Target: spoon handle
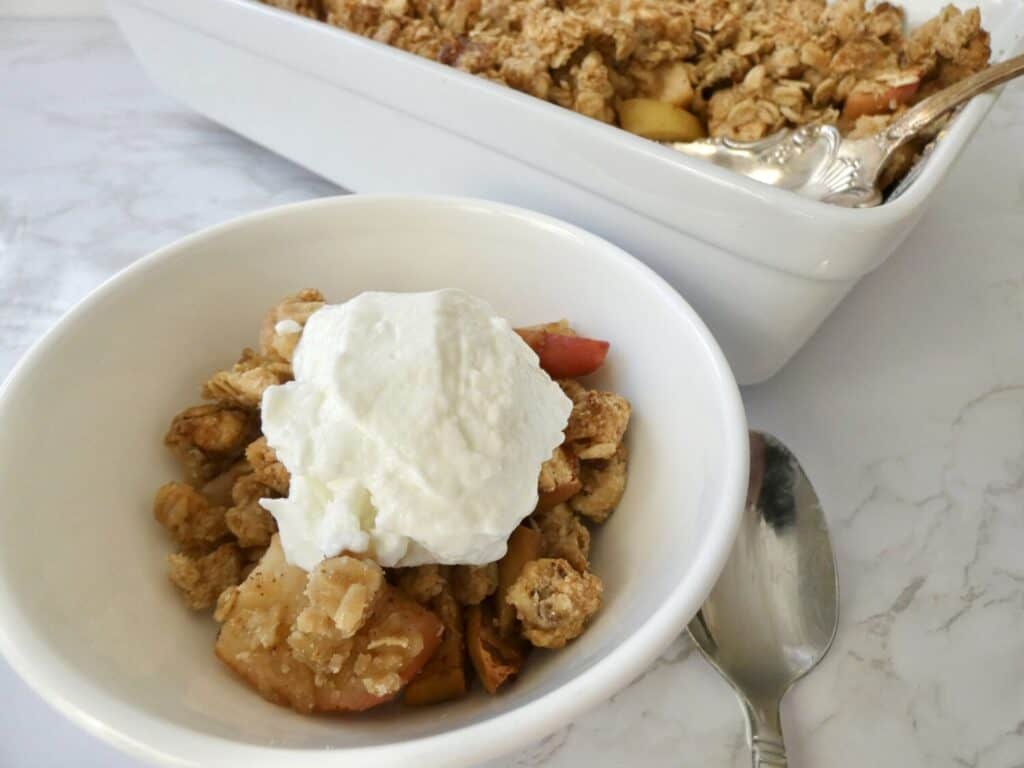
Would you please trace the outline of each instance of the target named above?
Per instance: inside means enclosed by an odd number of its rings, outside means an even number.
[[[748,722],[753,768],[787,768],[788,761],[782,732],[778,701],[768,705],[755,706],[746,701],[744,708]]]
[[[993,65],[932,95],[911,108],[889,126],[882,135],[884,141],[889,145],[890,151],[895,149],[924,130],[936,120],[968,100],[1000,84],[1024,74],[1024,53]]]

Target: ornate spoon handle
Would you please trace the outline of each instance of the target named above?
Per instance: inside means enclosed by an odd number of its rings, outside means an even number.
[[[759,706],[744,701],[744,708],[748,722],[753,768],[788,768],[788,763],[781,725],[778,702]]]
[[[911,108],[889,126],[882,134],[891,152],[924,130],[936,120],[956,107],[977,95],[1024,73],[1024,55],[1019,55],[989,67],[932,95]]]
[[[868,137],[853,140],[845,139],[840,143],[834,160],[823,167],[825,171],[844,170],[850,171],[841,183],[825,184],[827,194],[816,193],[817,198],[849,207],[864,207],[876,205],[883,200],[877,186],[879,177],[888,161],[897,149],[924,131],[938,119],[975,96],[1024,73],[1024,54],[1012,58],[991,66],[928,97],[909,109],[880,132]],[[892,197],[898,196],[911,184],[922,166],[919,162],[900,183]]]
[[[774,186],[791,190],[803,196],[847,207],[868,207],[883,202],[877,183],[883,168],[897,149],[929,127],[939,118],[973,97],[1024,73],[1024,55],[1018,55],[981,71],[932,95],[906,111],[880,132],[857,139],[843,138],[836,126],[821,124],[806,125],[797,129],[785,130],[752,143],[721,138],[670,144],[677,150]],[[901,182],[899,191],[905,190],[920,167],[920,163]]]

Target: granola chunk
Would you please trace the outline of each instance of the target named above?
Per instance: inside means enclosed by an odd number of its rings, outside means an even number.
[[[323,12],[321,0],[263,0],[269,5],[304,16],[315,19],[320,18]]]
[[[579,475],[580,463],[578,458],[564,446],[559,446],[554,451],[551,458],[542,465],[538,482],[538,508],[549,508],[568,500],[580,490],[581,484]]]
[[[454,567],[452,571],[452,585],[456,600],[462,605],[477,605],[497,590],[499,578],[497,562],[480,566],[468,565],[459,565]]]
[[[272,515],[259,504],[261,498],[274,498],[277,494],[273,489],[263,483],[256,473],[242,475],[236,482],[232,490],[233,505],[226,511],[225,518],[228,529],[237,537],[240,547],[258,547],[268,545],[277,528],[276,523]]]
[[[433,654],[443,634],[443,626],[434,614],[405,599],[396,591],[392,590],[385,598],[392,602],[366,629],[365,633],[357,636],[353,656],[352,672],[357,681],[368,694],[379,699],[387,699],[395,696],[413,675],[408,674],[409,660],[417,660],[417,673]],[[425,654],[427,640],[421,627],[414,621],[407,622],[401,607],[406,607],[418,617],[423,617],[433,634],[430,651]]]
[[[573,510],[596,523],[603,523],[618,504],[625,490],[627,471],[627,453],[624,445],[620,445],[614,454],[608,460],[583,462],[581,468],[582,490],[569,501]]]
[[[347,638],[334,628],[324,628],[320,631],[302,631],[297,624],[285,641],[294,659],[308,668],[314,675],[314,685],[321,687],[325,685],[331,676],[339,674],[350,661],[355,642],[351,637]]]
[[[328,628],[338,631],[343,638],[350,638],[367,623],[382,593],[385,582],[383,570],[374,561],[345,556],[339,556],[322,561],[310,572],[305,592],[310,605],[299,614],[296,626],[303,631],[314,631]]]
[[[273,449],[268,445],[265,437],[261,437],[249,444],[245,451],[246,458],[253,470],[255,478],[281,496],[288,496],[290,481],[290,473],[278,459]]]
[[[265,554],[269,546],[269,542],[268,545],[260,545],[243,548],[243,553],[248,564],[254,564],[259,562]]]
[[[610,78],[609,68],[600,52],[595,50],[586,54],[578,66],[570,69],[570,79],[572,95],[572,110],[607,123],[615,123],[616,113],[612,105],[615,91]]]
[[[211,505],[229,507],[233,505],[232,492],[235,484],[240,477],[251,472],[252,468],[245,459],[234,463],[224,471],[209,480],[200,487],[201,492]]]
[[[254,503],[246,506],[229,508],[226,513],[226,522],[231,533],[236,536],[237,542],[247,552],[247,562],[258,561],[262,551],[268,546],[271,539],[277,532],[277,526],[276,522],[271,514]]]
[[[549,648],[561,648],[582,633],[588,620],[600,607],[603,586],[599,578],[591,573],[578,571],[565,559],[542,558],[526,564],[507,595],[507,600],[515,609],[522,626],[523,636],[535,646]]]
[[[557,382],[566,396],[570,398],[574,404],[580,403],[585,397],[588,391],[586,388],[574,379],[564,379]]]
[[[235,544],[227,543],[204,555],[197,555],[181,552],[168,556],[169,574],[170,581],[181,590],[188,606],[196,611],[213,607],[224,590],[237,584],[240,580],[243,561],[241,552]]]
[[[429,564],[411,567],[402,567],[394,570],[397,584],[405,593],[420,604],[429,604],[431,600],[441,594],[448,582],[448,567],[436,564]]]
[[[561,558],[569,562],[573,567],[582,572],[588,570],[588,559],[591,539],[589,530],[581,522],[569,506],[565,504],[561,504],[549,510],[538,511],[533,518],[537,524],[542,537],[542,553],[544,558]]]
[[[587,389],[578,399],[570,395],[575,402],[565,432],[567,442],[579,459],[609,459],[616,451],[628,425],[630,414],[630,405],[622,396],[613,393]]]
[[[942,63],[961,66],[970,71],[976,71],[988,63],[988,35],[981,27],[980,13],[976,7],[963,11],[949,4],[940,13],[913,31],[906,42],[904,54],[909,64],[919,66],[925,76],[938,74]],[[943,84],[951,84],[952,80]]]
[[[369,621],[383,593],[384,581],[383,570],[375,563],[346,556],[341,556],[322,561],[309,575],[305,591],[308,605],[299,612],[287,642],[296,658],[308,666],[321,680],[325,675],[338,674],[348,659],[355,645],[353,638]]]
[[[217,372],[203,384],[202,393],[203,398],[251,409],[259,408],[264,391],[269,387],[279,385],[292,379],[293,375],[290,363],[263,358],[251,349],[245,349],[239,361],[230,369]]]
[[[269,311],[265,317],[260,331],[260,353],[265,357],[290,362],[295,348],[300,338],[303,327],[311,315],[323,306],[325,297],[316,289],[306,289],[293,296],[287,297]]]
[[[165,444],[179,457],[189,480],[196,483],[206,482],[229,467],[240,457],[245,447],[255,436],[256,425],[253,416],[249,411],[230,405],[217,403],[197,406],[185,410],[174,418],[164,439]]]
[[[212,506],[206,497],[191,486],[181,482],[171,482],[159,487],[154,502],[154,516],[159,523],[167,529],[178,543],[185,547],[198,547],[214,543],[226,536],[228,531],[225,521],[225,509],[221,506]]]

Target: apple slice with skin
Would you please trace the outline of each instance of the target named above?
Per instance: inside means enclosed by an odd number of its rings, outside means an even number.
[[[554,379],[574,378],[592,373],[599,369],[605,360],[610,346],[609,342],[551,331],[546,327],[519,328],[515,330],[539,357],[541,367]]]
[[[855,90],[850,93],[844,104],[842,116],[850,121],[865,115],[876,115],[894,111],[901,105],[909,103],[916,94],[920,86],[920,78],[914,74],[888,87],[885,91],[879,92],[864,90]]]

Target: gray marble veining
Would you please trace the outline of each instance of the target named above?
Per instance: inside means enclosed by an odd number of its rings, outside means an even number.
[[[889,261],[860,285],[797,358],[774,380],[744,393],[752,425],[777,434],[799,455],[829,514],[845,602],[835,647],[817,671],[792,691],[784,710],[792,765],[860,768],[864,766],[1006,768],[1024,767],[1024,295],[1024,88],[1010,88],[956,166],[918,229]],[[102,21],[0,21],[0,374],[5,374],[32,342],[84,293],[141,255],[200,227],[268,205],[338,192],[336,188],[172,103],[149,83],[111,25]],[[640,679],[586,717],[523,752],[487,767],[746,766],[742,718],[732,694],[682,637]],[[0,765],[126,768],[137,764],[64,722],[0,663]]]

